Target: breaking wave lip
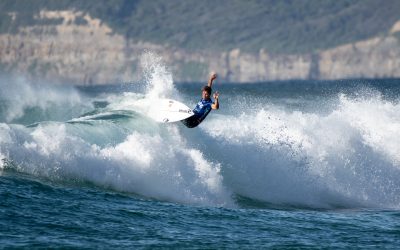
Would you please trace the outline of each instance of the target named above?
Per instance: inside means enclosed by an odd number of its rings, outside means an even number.
[[[87,114],[85,114],[77,118],[74,118],[66,122],[69,123],[74,123],[85,122],[101,120],[103,121],[106,120],[112,120],[125,119],[134,118],[136,113],[137,112],[126,110],[112,110],[114,111],[97,112],[95,113],[91,112]]]

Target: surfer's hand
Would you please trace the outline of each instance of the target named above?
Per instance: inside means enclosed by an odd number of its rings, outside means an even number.
[[[213,96],[215,98],[213,99],[218,99],[219,97],[219,92],[215,92]]]

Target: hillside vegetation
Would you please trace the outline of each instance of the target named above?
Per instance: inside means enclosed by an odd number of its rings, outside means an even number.
[[[41,9],[52,10],[75,10],[89,13],[93,17],[99,18],[116,32],[134,41],[146,41],[191,50],[207,50],[214,51],[238,48],[250,52],[255,52],[262,48],[275,53],[304,53],[333,47],[343,44],[386,34],[393,24],[400,19],[400,0],[283,0],[279,1],[273,0],[204,0],[200,1],[192,0],[179,1],[175,0],[110,0],[92,1],[70,0],[37,0],[33,1],[19,0],[1,0],[0,5],[0,33],[14,33],[18,31],[18,27],[32,25],[42,21],[33,18]],[[58,20],[51,20],[50,25]]]

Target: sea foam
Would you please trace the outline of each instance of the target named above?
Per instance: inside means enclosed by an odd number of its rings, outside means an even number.
[[[204,130],[211,138],[224,144],[222,166],[232,166],[226,169],[224,177],[228,181],[232,191],[244,196],[273,203],[318,207],[399,207],[400,175],[399,149],[400,123],[400,104],[383,100],[379,95],[353,98],[344,95],[340,95],[335,109],[325,115],[317,113],[309,113],[298,111],[286,111],[275,105],[271,105],[253,113],[244,113],[239,117],[221,115],[209,121],[207,126],[214,128]],[[229,125],[218,126],[222,123]]]

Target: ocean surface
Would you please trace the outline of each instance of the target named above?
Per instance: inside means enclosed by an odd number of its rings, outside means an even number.
[[[199,127],[190,130],[179,123],[159,124],[148,117],[147,112],[161,98],[173,98],[194,107],[201,95],[202,84],[175,84],[169,70],[159,60],[150,60],[145,68],[142,81],[105,86],[75,87],[30,81],[22,78],[0,78],[0,248],[116,248],[252,249],[269,248],[397,249],[400,242],[400,80],[291,81],[250,84],[225,84],[215,81],[214,90],[220,91],[220,110],[212,112]]]

